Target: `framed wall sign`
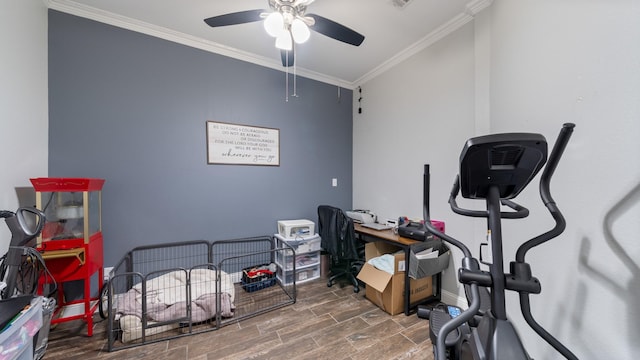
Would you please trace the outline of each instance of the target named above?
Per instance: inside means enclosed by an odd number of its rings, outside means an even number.
[[[211,121],[206,121],[207,147],[207,164],[263,165],[264,166],[279,166],[279,129],[267,128]]]

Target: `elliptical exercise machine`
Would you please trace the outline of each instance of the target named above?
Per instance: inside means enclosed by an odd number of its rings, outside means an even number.
[[[550,181],[574,128],[574,124],[568,123],[563,126],[547,162],[547,141],[541,134],[517,133],[496,134],[472,138],[467,141],[460,156],[460,174],[456,177],[449,199],[452,211],[463,216],[487,218],[488,240],[491,244],[491,264],[474,258],[468,247],[458,240],[437,230],[430,222],[429,205],[429,167],[425,164],[424,185],[424,212],[425,226],[431,233],[463,251],[462,265],[458,272],[458,279],[464,285],[469,307],[464,311],[454,306],[430,309],[419,307],[417,316],[430,319],[430,333],[436,360],[454,359],[471,360],[531,360],[522,343],[513,324],[507,319],[505,297],[506,290],[518,291],[522,314],[530,327],[567,359],[578,359],[575,355],[544,329],[533,319],[530,308],[529,295],[541,293],[540,281],[532,276],[530,265],[525,262],[526,253],[534,247],[558,236],[564,231],[566,222],[550,193]],[[520,219],[529,216],[529,210],[511,200],[520,193],[544,166],[539,188],[542,200],[556,223],[552,229],[523,243],[517,250],[515,260],[510,263],[509,273],[504,272],[503,261],[501,219]],[[486,200],[486,210],[472,210],[460,208],[455,201],[460,191],[464,198]],[[489,267],[489,271],[480,270],[480,262]],[[501,211],[501,205],[509,208],[513,211]]]
[[[47,348],[51,317],[56,305],[56,299],[50,296],[58,289],[55,280],[46,267],[44,260],[36,248],[35,238],[40,234],[44,227],[46,218],[44,212],[32,207],[21,207],[14,211],[0,210],[0,219],[4,219],[11,233],[11,239],[7,253],[0,258],[0,301],[4,306],[0,312],[0,321],[4,322],[8,316],[12,317],[28,304],[37,296],[38,289],[42,290],[42,325],[38,331],[33,344],[28,346],[33,346],[33,359],[43,359]],[[28,352],[24,352],[19,357],[24,358]],[[21,339],[25,336],[22,332]],[[44,279],[43,284],[39,282]],[[9,357],[12,358],[11,351]]]
[[[0,211],[0,218],[3,218],[11,232],[11,238],[8,251],[0,262],[0,279],[5,281],[6,285],[0,293],[0,298],[7,299],[16,295],[17,280],[19,279],[20,269],[23,264],[23,257],[28,248],[35,247],[32,241],[38,236],[44,227],[45,219],[44,213],[37,209],[26,207],[20,207],[15,212],[4,210]],[[30,226],[28,218],[30,216],[35,217],[35,224]],[[35,292],[35,287],[28,292]],[[24,294],[24,289],[20,289],[20,292]],[[32,282],[30,285],[37,285]]]

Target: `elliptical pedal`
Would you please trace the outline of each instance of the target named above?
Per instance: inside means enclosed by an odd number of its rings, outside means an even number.
[[[448,312],[444,310],[440,309],[434,309],[431,313],[429,318],[430,334],[431,340],[436,344],[438,333],[443,325],[454,317]],[[450,332],[447,336],[445,340],[445,344],[447,348],[453,347],[457,344],[460,339],[461,335],[459,329],[455,329],[454,331]]]
[[[434,345],[437,344],[438,333],[444,324],[461,313],[462,310],[458,307],[444,304],[440,304],[432,309],[425,306],[418,306],[417,314],[418,318],[429,319],[429,335],[431,340]],[[461,333],[465,331],[465,326],[462,326],[447,334],[445,342],[447,357],[450,360],[454,360],[459,358],[459,345],[463,334]]]

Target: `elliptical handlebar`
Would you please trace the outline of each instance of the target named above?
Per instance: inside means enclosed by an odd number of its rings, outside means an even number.
[[[456,175],[452,189],[450,194],[449,201],[450,206],[453,212],[460,215],[472,217],[487,217],[487,210],[472,210],[460,208],[457,203],[456,199],[459,193],[460,189],[460,182],[459,175]]]
[[[540,183],[540,194],[545,205],[554,201],[550,193],[550,181],[553,174],[572,135],[575,124],[571,123],[565,123],[562,128],[554,145],[554,147],[548,159],[547,164],[543,172]]]
[[[430,220],[429,200],[430,176],[429,165],[425,163],[424,168],[423,182],[424,190],[423,213],[425,227],[426,227],[429,232],[438,237],[459,248],[463,253],[465,258],[473,258],[471,251],[464,243],[440,231],[434,227]],[[449,203],[454,202],[455,204],[455,197],[459,191],[459,180],[457,176],[449,199]]]
[[[0,218],[4,218],[6,223],[12,234],[4,265],[8,269],[5,277],[6,287],[0,295],[0,298],[5,299],[13,296],[17,282],[17,273],[22,261],[22,256],[24,251],[24,247],[28,245],[30,241],[40,234],[44,227],[45,221],[45,214],[41,211],[35,208],[29,207],[19,207],[16,212],[6,211],[0,211]],[[35,225],[31,229],[25,216],[28,212],[36,216]]]
[[[541,177],[539,188],[540,195],[543,202],[554,219],[556,223],[553,229],[529,240],[521,245],[516,252],[516,262],[520,263],[524,263],[526,254],[530,249],[556,237],[562,233],[566,227],[566,222],[560,210],[557,206],[550,192],[550,182],[553,175],[572,134],[575,124],[571,123],[565,123],[562,128],[555,143]]]
[[[449,199],[449,203],[453,212],[460,215],[471,217],[488,217],[488,210],[475,210],[465,209],[458,206],[456,199],[460,191],[460,184],[459,175],[457,175],[454,182]],[[518,219],[527,217],[529,214],[529,210],[525,207],[507,199],[502,199],[500,203],[514,210],[513,212],[501,212],[501,218],[510,219]]]
[[[510,200],[502,199],[501,204],[515,210],[514,212],[501,212],[501,218],[506,219],[518,219],[527,217],[529,214],[529,210],[525,207]]]
[[[0,218],[5,218],[5,221],[11,232],[12,236],[10,242],[10,246],[23,246],[38,235],[43,229],[45,222],[45,216],[43,212],[33,207],[19,207],[15,213],[10,211],[0,211]],[[26,213],[30,213],[35,215],[36,221],[35,225],[31,229],[25,217]]]
[[[529,267],[525,260],[526,253],[534,247],[554,238],[561,234],[566,229],[566,222],[561,212],[550,193],[550,180],[569,141],[573,131],[575,124],[571,123],[565,123],[562,128],[554,146],[540,180],[539,190],[542,201],[552,216],[556,223],[552,229],[540,235],[529,240],[521,245],[516,252],[516,260],[512,265],[513,270],[525,267],[525,270]],[[542,338],[567,359],[574,360],[579,358],[535,321],[531,312],[529,294],[525,292],[520,292],[519,296],[521,310],[523,317],[530,327]]]
[[[434,227],[430,220],[429,199],[430,176],[429,165],[425,165],[424,170],[424,196],[423,209],[424,225],[430,233],[440,238],[457,247],[463,252],[464,256],[462,260],[461,270],[476,272],[480,271],[478,260],[473,257],[471,252],[465,244],[458,240],[440,231]],[[445,323],[439,331],[436,347],[437,351],[437,355],[436,359],[446,359],[446,350],[445,341],[448,334],[453,331],[461,325],[471,320],[479,311],[481,304],[478,286],[476,283],[470,283],[471,302],[468,309],[464,311],[458,316]],[[455,198],[459,191],[459,180],[457,177],[448,202],[455,202]]]

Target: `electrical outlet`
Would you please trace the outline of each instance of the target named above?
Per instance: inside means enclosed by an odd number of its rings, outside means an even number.
[[[105,282],[109,280],[110,276],[110,273],[113,269],[113,267],[105,267],[103,273],[104,274],[103,278]]]

